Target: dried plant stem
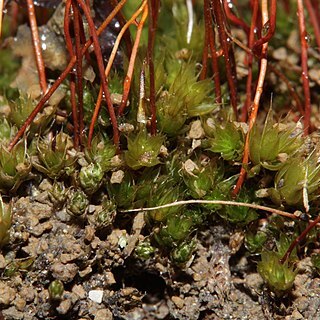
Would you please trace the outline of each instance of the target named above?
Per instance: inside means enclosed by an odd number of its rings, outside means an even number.
[[[253,127],[255,123],[259,107],[260,99],[263,91],[263,87],[267,69],[267,60],[266,55],[267,57],[268,42],[264,42],[262,46],[261,58],[259,75],[255,94],[252,106],[251,106],[249,118],[249,126],[244,148],[244,153],[242,162],[242,166],[238,180],[235,187],[232,192],[233,196],[236,196],[240,190],[244,182],[246,175],[246,171],[245,167],[246,167],[249,161],[249,146],[250,134]],[[263,0],[261,4],[262,20],[263,24],[267,23],[268,19],[268,0]]]
[[[142,6],[143,10],[142,16],[137,28],[136,36],[132,50],[131,56],[130,57],[129,64],[123,87],[123,95],[121,103],[119,107],[119,116],[123,116],[122,115],[127,104],[128,99],[130,91],[133,72],[134,70],[135,61],[137,53],[143,27],[148,15],[148,10],[147,1],[144,1]]]
[[[194,199],[190,200],[185,200],[177,201],[159,206],[143,208],[120,210],[118,211],[124,213],[129,212],[152,211],[166,208],[185,205],[200,204],[223,205],[237,206],[244,207],[248,207],[253,209],[260,210],[272,213],[283,216],[288,218],[296,220],[300,218],[294,214],[284,211],[256,204],[232,201],[218,200],[205,200]]]
[[[156,125],[156,101],[155,84],[154,65],[153,61],[154,55],[154,48],[155,38],[157,27],[158,17],[160,4],[160,0],[148,0],[149,15],[148,34],[147,62],[149,67],[149,98],[151,114],[151,134],[155,136],[157,128]]]
[[[230,92],[230,97],[231,103],[234,113],[237,119],[237,79],[235,61],[231,40],[227,35],[226,31],[227,27],[224,12],[224,10],[220,1],[211,0],[211,5],[212,7],[216,25],[217,25],[219,37],[225,61],[227,79]]]
[[[308,48],[307,37],[308,37],[305,24],[304,11],[304,7],[303,0],[297,0],[297,9],[299,25],[300,34],[301,52],[301,60],[302,74],[301,74],[303,86],[304,96],[305,101],[304,106],[304,133],[306,136],[309,132],[310,126],[311,106],[310,89],[308,71]]]
[[[52,95],[66,78],[76,63],[76,57],[77,56],[73,55],[70,60],[68,65],[42,98],[21,127],[10,143],[8,148],[10,152],[14,146],[24,134],[27,128],[32,122],[36,116],[42,109],[47,101],[49,100]],[[118,4],[97,30],[96,33],[99,36],[101,33],[108,25],[115,16],[119,10],[123,7],[127,0],[121,0]],[[83,56],[85,53],[92,44],[93,40],[89,39],[85,44],[82,49]],[[115,143],[119,141],[119,134],[116,138],[114,135],[114,141]]]
[[[35,10],[33,0],[27,0],[28,14],[31,31],[32,38],[35,55],[35,58],[38,72],[40,87],[42,91],[43,95],[47,90],[47,83],[45,71],[45,67],[42,54],[41,44],[39,36],[36,18]]]
[[[320,221],[320,215],[314,220],[309,222],[308,226],[305,229],[291,244],[286,252],[280,261],[282,264],[286,262],[293,250],[306,236],[314,227],[318,226],[318,224]]]

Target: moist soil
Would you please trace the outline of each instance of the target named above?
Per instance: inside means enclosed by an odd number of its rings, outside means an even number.
[[[154,319],[178,319],[182,320],[211,319],[320,319],[320,280],[314,272],[310,258],[302,259],[297,266],[298,271],[292,291],[283,296],[279,297],[270,292],[255,269],[259,256],[249,255],[243,245],[243,235],[217,218],[198,233],[196,250],[186,266],[180,267],[173,266],[165,252],[156,252],[153,258],[142,260],[135,257],[134,248],[138,239],[143,239],[144,216],[142,212],[135,215],[133,225],[128,226],[126,214],[118,213],[112,226],[102,229],[96,229],[90,222],[90,218],[98,208],[91,204],[85,217],[77,218],[72,217],[63,209],[55,207],[51,202],[47,190],[51,187],[49,182],[45,180],[37,188],[30,186],[25,196],[13,199],[14,210],[10,244],[3,248],[0,255],[0,319],[71,319],[93,319],[97,320],[122,319],[131,320]],[[57,279],[64,283],[64,291],[59,300],[50,299],[48,288],[51,282]]]

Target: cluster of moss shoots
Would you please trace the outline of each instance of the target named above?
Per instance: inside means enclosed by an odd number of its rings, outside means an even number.
[[[149,133],[149,74],[145,70],[143,36],[134,70],[130,101],[126,115],[118,119],[120,131],[120,153],[111,141],[111,126],[107,112],[102,111],[95,126],[93,139],[89,147],[84,140],[80,148],[74,148],[70,117],[62,117],[61,114],[70,115],[68,80],[63,86],[64,96],[57,104],[49,103],[37,116],[22,139],[9,151],[9,143],[37,103],[23,92],[11,89],[7,83],[1,82],[2,100],[0,127],[0,192],[6,195],[18,195],[29,180],[36,185],[45,178],[51,183],[50,196],[55,208],[65,208],[68,213],[106,232],[115,221],[116,216],[125,215],[132,222],[134,215],[130,209],[157,207],[182,200],[205,200],[209,202],[159,208],[145,212],[146,226],[133,254],[139,259],[149,259],[157,254],[170,257],[171,262],[183,269],[196,252],[197,234],[210,228],[213,223],[228,224],[241,229],[245,235],[244,243],[248,255],[262,254],[257,270],[273,291],[281,294],[291,289],[296,275],[295,265],[303,255],[299,247],[284,261],[280,261],[293,240],[304,230],[308,223],[298,216],[293,224],[292,219],[254,209],[254,203],[277,209],[303,213],[311,219],[317,216],[319,185],[320,180],[319,145],[308,137],[303,137],[301,122],[295,123],[290,116],[285,118],[277,117],[277,112],[282,106],[266,107],[260,116],[263,123],[255,124],[250,134],[249,153],[250,161],[246,169],[247,179],[236,199],[231,194],[239,175],[247,131],[246,123],[237,121],[229,102],[226,84],[222,84],[223,104],[215,103],[212,74],[203,80],[199,80],[204,39],[204,24],[201,4],[197,5],[194,15],[195,21],[191,38],[187,40],[188,16],[184,1],[163,1],[160,12],[154,54],[155,93],[157,112],[157,132],[154,136]],[[12,204],[6,204],[0,201],[0,246],[10,244],[10,229],[12,217]],[[84,93],[84,111],[85,129],[88,128],[98,90],[97,83],[85,80]],[[119,69],[112,71],[108,84],[112,94],[121,94],[124,72]],[[307,234],[303,241],[304,251],[318,239],[315,231]],[[12,79],[18,65],[2,61],[2,67]],[[253,207],[225,205],[214,203],[218,200],[248,203]],[[98,208],[93,215],[88,213],[89,204],[95,204]],[[312,257],[315,266],[319,268],[319,256],[313,253]]]

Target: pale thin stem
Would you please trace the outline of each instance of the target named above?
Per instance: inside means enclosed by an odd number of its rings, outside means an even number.
[[[288,212],[265,206],[251,203],[238,202],[234,201],[216,200],[205,200],[194,199],[190,200],[185,200],[177,201],[159,206],[151,207],[122,210],[118,211],[124,213],[130,212],[151,211],[178,206],[187,205],[197,204],[220,205],[225,205],[243,207],[248,207],[253,209],[260,210],[272,213],[283,216],[288,218],[296,220],[300,218],[294,214]]]
[[[0,36],[1,38],[2,30],[2,22],[3,14],[4,0],[0,0]]]
[[[188,15],[188,20],[187,37],[187,43],[189,44],[191,40],[192,32],[193,31],[194,19],[193,15],[194,15],[193,9],[193,5],[192,0],[186,0],[186,3]]]

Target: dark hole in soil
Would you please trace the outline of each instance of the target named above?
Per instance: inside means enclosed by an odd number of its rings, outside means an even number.
[[[190,275],[177,268],[175,271],[174,275],[172,275],[172,280],[177,281],[175,282],[180,282],[186,284],[184,283],[188,283],[190,284],[194,282],[193,277]]]
[[[135,264],[128,263],[125,267],[121,266],[114,269],[112,271],[117,283],[115,289],[120,289],[124,285],[127,287],[133,287],[138,289],[141,293],[145,294],[144,298],[141,300],[145,303],[155,303],[163,299],[165,294],[166,284],[164,280],[157,271],[149,270],[144,270]]]

